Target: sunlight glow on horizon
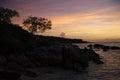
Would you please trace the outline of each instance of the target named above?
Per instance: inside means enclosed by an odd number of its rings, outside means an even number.
[[[29,16],[31,15],[39,17],[43,17],[47,18],[51,20],[53,25],[51,30],[46,31],[43,35],[52,36],[61,36],[59,35],[63,32],[68,35],[65,37],[70,38],[78,38],[88,40],[111,39],[120,39],[120,1],[118,0],[99,0],[101,1],[95,0],[71,0],[67,1],[61,0],[60,1],[54,0],[34,0],[34,4],[33,2],[32,4],[33,0],[28,1],[20,0],[11,0],[11,2],[8,0],[6,0],[1,3],[0,4],[0,8],[2,4],[3,7],[6,7],[17,10],[20,14],[20,17],[18,18],[14,18],[13,21],[14,23],[22,25],[23,20]],[[8,3],[9,1],[9,5]],[[20,4],[17,4],[18,3]]]

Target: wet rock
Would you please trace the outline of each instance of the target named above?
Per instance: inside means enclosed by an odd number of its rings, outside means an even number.
[[[120,47],[116,46],[111,46],[110,49],[115,50],[120,50]]]
[[[105,46],[101,44],[94,44],[94,46],[93,44],[94,48],[101,49]]]
[[[100,44],[94,44],[94,46],[93,44],[94,48],[101,49],[104,51],[113,50],[120,50],[120,47],[116,46],[108,46]]]
[[[108,46],[103,46],[102,50],[105,51],[107,51],[111,48]]]
[[[104,62],[102,61],[101,60],[101,59],[99,55],[100,54],[97,54],[94,50],[90,49],[89,49],[85,51],[89,52],[88,53],[89,60],[90,60],[96,63],[97,64],[102,64]]]

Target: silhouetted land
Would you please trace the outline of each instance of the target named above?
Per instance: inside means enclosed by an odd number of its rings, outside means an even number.
[[[120,47],[116,46],[108,46],[100,44],[94,44],[93,47],[98,49],[102,49],[103,51],[114,50],[120,50]]]
[[[20,51],[24,51],[29,49],[29,47],[30,49],[32,45],[31,44],[32,36],[33,35],[24,30],[19,26],[17,25],[11,24],[4,22],[0,22],[0,42],[1,48],[0,46],[1,51],[5,52],[6,53],[17,51],[19,52]]]
[[[30,72],[32,71],[27,69],[31,69],[36,68],[43,66],[54,66],[61,67],[65,69],[72,69],[76,71],[77,70],[78,72],[79,68],[84,70],[85,69],[89,66],[88,62],[91,61],[95,62],[95,63],[99,64],[104,63],[100,60],[100,56],[92,50],[88,49],[81,49],[77,46],[70,44],[73,43],[87,43],[87,41],[83,41],[82,39],[70,39],[48,36],[42,36],[34,35],[22,29],[19,25],[11,24],[4,22],[0,22],[0,74],[5,76],[0,76],[0,79],[7,79],[6,76],[9,78],[9,77],[12,79],[19,79],[21,74],[23,74],[26,76],[33,77],[37,77],[37,74],[33,72]],[[6,75],[10,74],[12,77]],[[16,74],[15,76],[14,78],[14,74]]]
[[[62,43],[87,43],[87,41],[83,41],[82,39],[70,39],[57,37],[47,36],[40,36],[34,35],[30,33],[29,33],[21,28],[19,25],[9,24],[5,22],[0,22],[0,38],[1,50],[5,51],[5,50],[9,51],[9,50],[13,51],[11,50],[15,49],[15,51],[27,50],[31,48],[34,44],[35,47],[35,44],[41,46],[46,46]]]

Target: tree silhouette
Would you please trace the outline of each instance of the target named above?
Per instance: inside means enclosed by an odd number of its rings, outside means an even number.
[[[6,8],[4,8],[0,7],[0,21],[5,21],[3,22],[11,23],[11,18],[16,17],[14,16],[19,17],[19,13],[17,11]]]
[[[27,19],[25,19],[23,23],[25,28],[30,32],[33,33],[41,32],[39,33],[42,33],[46,31],[44,30],[51,29],[52,24],[51,21],[45,18],[39,17],[40,18],[36,17],[29,16]]]

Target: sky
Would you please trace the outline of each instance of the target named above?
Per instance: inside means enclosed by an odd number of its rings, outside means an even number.
[[[62,33],[62,37],[70,38],[74,38],[88,40],[93,40],[112,39],[120,39],[120,0],[4,0],[0,2],[0,7],[8,8],[13,9],[19,12],[20,16],[19,18],[13,18],[12,22],[21,25],[22,25],[23,20],[27,18],[29,16],[44,17],[52,21],[52,28],[51,30],[47,30],[44,34],[43,32],[42,35],[52,36],[56,36],[60,37]]]

